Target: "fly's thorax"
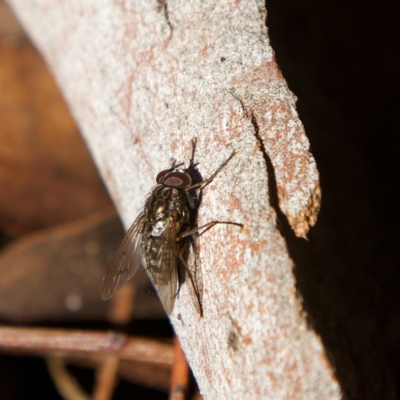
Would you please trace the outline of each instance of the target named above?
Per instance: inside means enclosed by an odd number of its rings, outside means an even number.
[[[154,207],[154,212],[155,220],[160,220],[165,214],[166,209],[167,205],[167,201],[166,200],[162,198],[158,198],[155,202]]]
[[[154,191],[153,195],[149,200],[149,204],[147,204],[148,214],[148,219],[155,222],[173,217],[176,222],[183,218],[185,220],[187,214],[191,211],[186,192],[182,189],[178,189],[164,186],[161,186]]]

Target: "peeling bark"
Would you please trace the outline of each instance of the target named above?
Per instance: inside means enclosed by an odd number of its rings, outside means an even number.
[[[277,68],[265,25],[266,11],[262,2],[194,2],[102,1],[80,2],[75,0],[66,2],[8,0],[41,51],[59,83],[127,227],[133,222],[143,198],[153,185],[156,174],[170,165],[170,157],[189,162],[191,137],[198,137],[197,154],[198,168],[205,179],[235,148],[239,153],[204,191],[198,225],[214,220],[229,220],[245,224],[241,231],[233,226],[218,225],[200,237],[198,249],[202,267],[204,317],[200,318],[191,300],[189,284],[183,284],[171,320],[205,399],[340,399],[340,391],[324,352],[320,338],[307,325],[300,301],[296,296],[293,266],[285,241],[277,227],[277,213],[282,211],[297,236],[304,237],[316,221],[320,200],[318,173],[304,130],[295,110],[295,100]],[[277,205],[271,199],[271,178],[276,185]]]

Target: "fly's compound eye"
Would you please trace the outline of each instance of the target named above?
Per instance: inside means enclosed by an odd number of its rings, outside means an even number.
[[[163,183],[165,175],[171,171],[172,170],[168,169],[166,170],[162,170],[164,171],[159,172],[156,178],[157,185],[158,184],[159,184]]]
[[[191,177],[186,173],[182,171],[173,171],[168,173],[168,172],[163,175],[162,179],[162,183],[167,186],[171,187],[180,188],[185,188],[191,185]]]

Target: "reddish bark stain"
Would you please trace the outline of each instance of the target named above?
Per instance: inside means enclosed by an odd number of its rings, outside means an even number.
[[[247,71],[244,73],[237,75],[231,82],[233,87],[238,86],[242,83],[249,83],[261,80],[268,81],[272,79],[280,79],[281,75],[274,61],[271,62],[267,61],[262,64],[256,67],[251,71]]]
[[[243,343],[246,345],[248,345],[252,344],[252,339],[248,337],[243,339]]]
[[[207,54],[208,50],[208,46],[209,45],[205,44],[200,51],[200,55],[203,57],[205,57]]]
[[[288,203],[290,198],[300,196],[299,200],[304,197],[304,188],[313,188],[313,184],[309,179],[310,172],[316,174],[314,167],[310,167],[311,155],[308,147],[308,143],[304,138],[305,134],[304,129],[293,107],[293,97],[287,89],[287,96],[271,96],[270,92],[264,89],[270,87],[274,90],[284,93],[286,89],[286,82],[278,82],[284,79],[274,60],[273,60],[235,77],[232,81],[232,93],[241,103],[248,118],[255,119],[257,131],[257,135],[264,145],[274,167],[276,176],[278,177],[277,186],[279,200],[282,210],[287,213],[291,212]],[[309,229],[315,222],[319,207],[319,197],[310,194],[310,201],[306,204],[298,204],[298,209],[287,215],[290,224],[296,235],[304,237]],[[314,187],[319,183],[315,182]]]

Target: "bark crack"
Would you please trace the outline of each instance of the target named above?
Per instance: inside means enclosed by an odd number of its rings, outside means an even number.
[[[173,27],[170,20],[169,15],[168,6],[168,2],[165,0],[158,0],[158,5],[157,9],[160,13],[161,10],[163,10],[164,16],[167,24],[170,30],[170,38],[168,39],[171,39],[173,31]]]

